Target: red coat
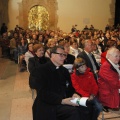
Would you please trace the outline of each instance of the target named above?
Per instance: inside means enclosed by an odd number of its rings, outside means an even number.
[[[75,89],[75,91],[83,97],[88,97],[92,94],[97,95],[98,91],[98,87],[96,83],[96,79],[95,81],[92,71],[91,73],[89,67],[84,74],[79,75],[79,76],[75,74],[75,71],[71,76],[72,84]]]
[[[119,75],[115,69],[113,67],[107,60],[101,67],[99,73],[98,85],[99,89],[99,98],[100,102],[104,105],[102,106],[107,106],[111,108],[118,108],[119,106],[119,94],[118,89],[120,89],[120,86]]]
[[[106,57],[107,51],[106,51],[102,53],[101,56],[101,64],[102,64],[106,61]]]

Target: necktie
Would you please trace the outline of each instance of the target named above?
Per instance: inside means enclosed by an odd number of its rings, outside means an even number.
[[[88,54],[88,56],[92,64],[93,69],[94,73],[97,69],[92,57],[91,54]]]

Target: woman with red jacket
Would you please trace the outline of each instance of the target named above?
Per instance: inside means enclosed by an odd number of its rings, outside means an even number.
[[[100,102],[104,105],[103,106],[110,108],[118,108],[116,109],[120,108],[120,94],[119,96],[120,92],[120,75],[119,64],[118,64],[120,60],[120,51],[116,48],[113,47],[111,48],[107,51],[106,58],[108,59],[102,64],[99,72],[98,86],[99,88],[99,98]]]
[[[102,110],[102,106],[98,101],[96,98],[96,96],[98,92],[98,87],[96,81],[92,72],[90,72],[90,68],[87,68],[87,67],[84,60],[81,58],[76,58],[74,62],[74,71],[72,75],[71,76],[72,84],[76,92],[82,97],[90,97],[88,98],[92,101],[93,109],[94,107],[94,111],[93,114],[94,112],[93,119],[91,120],[97,120],[97,119],[99,115]]]

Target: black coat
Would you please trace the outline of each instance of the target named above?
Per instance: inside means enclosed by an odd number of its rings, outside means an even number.
[[[75,59],[75,56],[74,56],[70,54],[68,54],[66,60],[65,58],[64,64],[73,64]]]
[[[89,67],[94,74],[93,69],[93,67],[91,62],[88,56],[85,51],[82,51],[82,52],[78,54],[77,59],[79,57],[83,58],[86,62],[87,67]],[[93,60],[98,71],[99,69],[99,68],[98,64],[95,59],[93,54],[92,56]]]
[[[72,96],[72,95],[74,92],[74,90],[71,83],[70,75],[67,69],[62,66],[59,67],[59,69],[56,69],[56,67],[51,61],[44,64],[42,65],[38,68],[32,72],[32,75],[36,77],[37,79],[37,83],[39,87],[39,91],[34,103],[33,108],[33,120],[57,120],[56,117],[56,109],[57,105],[61,105],[61,102],[64,98]]]
[[[42,64],[44,64],[49,61],[49,58],[45,57],[44,56],[40,58],[35,55],[34,57],[30,58],[29,57],[28,69],[30,73],[29,80],[29,84],[30,88],[35,89],[37,89],[38,84],[37,86],[34,76],[32,76],[32,72]],[[35,88],[35,86],[36,86],[36,87]]]

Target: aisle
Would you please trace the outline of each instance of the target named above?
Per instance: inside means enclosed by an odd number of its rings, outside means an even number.
[[[6,59],[0,59],[0,63],[3,63],[1,64],[0,65],[0,73],[1,77],[0,82],[0,120],[32,120],[32,105],[33,101],[31,97],[31,90],[29,89],[28,82],[28,73],[26,72],[18,72],[18,65],[11,61]]]

